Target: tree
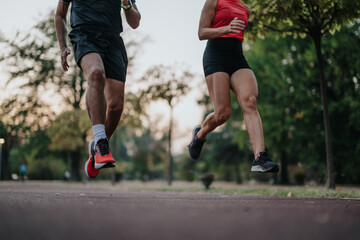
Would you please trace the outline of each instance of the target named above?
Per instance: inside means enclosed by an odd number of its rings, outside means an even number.
[[[47,104],[37,99],[37,96],[24,96],[19,94],[9,98],[1,104],[0,113],[0,121],[1,125],[0,130],[0,137],[5,139],[5,143],[3,147],[1,167],[1,179],[10,179],[9,158],[11,149],[21,143],[21,140],[32,135],[33,132],[47,128],[51,122],[55,115]]]
[[[171,150],[172,146],[173,115],[173,110],[179,101],[181,97],[187,94],[190,90],[189,81],[193,78],[193,74],[188,71],[183,71],[180,76],[176,73],[177,69],[173,69],[168,66],[159,65],[151,68],[146,72],[142,78],[142,82],[149,82],[151,85],[141,92],[142,99],[144,99],[143,102],[148,103],[152,101],[163,100],[167,103],[170,109],[170,115],[168,135],[168,155],[169,159],[168,172],[168,182],[170,186],[173,179],[173,158]]]
[[[5,54],[1,58],[7,66],[9,70],[10,77],[7,84],[21,80],[21,84],[17,88],[32,96],[36,95],[38,99],[47,101],[49,97],[61,99],[61,103],[58,107],[63,108],[58,110],[80,109],[81,101],[85,93],[86,83],[85,79],[80,70],[76,67],[72,53],[70,61],[73,62],[72,66],[66,74],[62,69],[60,63],[59,50],[53,18],[53,11],[45,19],[41,21],[30,31],[24,35],[18,33],[13,40],[5,40],[6,48]]]
[[[47,135],[45,130],[40,129],[33,132],[29,138],[28,136],[25,142],[12,150],[9,157],[9,162],[11,173],[19,174],[19,166],[23,161],[28,165],[27,175],[28,179],[35,180],[64,180],[64,173],[66,170],[66,165],[63,159],[66,155],[65,151],[54,151],[49,148],[51,141]]]
[[[7,88],[11,89],[10,86],[16,84],[18,94],[10,95],[4,100],[4,104],[12,103],[14,109],[21,109],[21,114],[14,114],[14,122],[20,122],[24,119],[31,119],[27,116],[32,110],[26,108],[31,106],[31,104],[21,104],[18,100],[19,96],[26,98],[38,109],[40,120],[43,114],[49,113],[49,117],[53,111],[59,112],[76,110],[75,112],[83,107],[82,103],[87,86],[86,81],[81,71],[76,65],[72,53],[68,62],[72,62],[71,66],[68,72],[64,72],[61,67],[59,53],[60,52],[55,30],[53,18],[53,11],[51,11],[45,19],[40,21],[32,30],[25,34],[18,33],[16,37],[11,41],[0,36],[0,42],[4,44],[3,50],[0,59],[7,67],[10,77],[6,84]],[[125,42],[128,52],[128,57],[130,61],[128,74],[132,73],[134,62],[138,52],[140,43],[144,38],[134,37],[130,36]],[[79,166],[80,154],[84,146],[78,146],[78,150],[70,150],[78,153],[73,155],[73,166]],[[31,125],[31,120],[29,123],[25,123],[24,127],[38,125]],[[134,114],[133,120],[137,118],[137,113]],[[82,142],[85,142],[86,135],[81,135],[84,137]],[[47,104],[47,108],[42,108],[43,104]],[[139,121],[134,121],[133,124],[139,124]],[[135,95],[133,94],[129,97],[132,99]],[[51,104],[57,103],[57,105],[49,106]],[[133,114],[134,110],[127,112]],[[136,110],[139,110],[139,106],[136,106]],[[55,115],[52,115],[52,121]],[[4,120],[5,126],[7,122]]]
[[[81,149],[84,149],[84,146],[86,146],[86,137],[91,126],[89,119],[85,110],[81,110],[77,110],[69,111],[63,113],[58,116],[51,126],[47,131],[52,143],[51,142],[50,148],[54,150],[63,150],[67,151],[68,155],[68,166],[71,173],[71,179],[81,181],[81,176],[79,171],[80,167],[80,161],[82,153]]]
[[[329,188],[334,189],[335,185],[332,140],[331,133],[330,118],[328,112],[327,87],[328,83],[325,78],[322,48],[322,39],[325,33],[329,33],[334,34],[336,30],[340,30],[341,26],[348,22],[352,21],[360,16],[360,2],[351,0],[283,0],[275,0],[257,1],[252,1],[253,13],[251,17],[252,26],[252,31],[257,33],[260,36],[265,35],[269,30],[277,32],[282,36],[290,35],[304,37],[310,37],[313,41],[315,45],[320,81],[320,86],[322,103],[325,134],[326,154],[328,173],[328,179],[327,183]]]
[[[140,136],[134,136],[133,140],[134,142],[134,153],[132,157],[134,165],[134,170],[138,178],[145,181],[160,177],[158,171],[157,173],[158,166],[163,167],[163,160],[167,158],[166,145],[166,139],[161,139],[159,140],[155,139],[153,129],[149,128],[144,130]]]
[[[319,149],[324,148],[321,129],[321,111],[320,102],[313,96],[321,96],[317,86],[316,73],[311,66],[312,66],[316,59],[310,39],[304,40],[300,39],[294,40],[289,37],[276,40],[273,34],[268,34],[266,40],[259,40],[250,44],[250,50],[245,54],[249,63],[256,75],[259,85],[259,110],[263,122],[264,134],[266,146],[275,160],[281,160],[280,183],[285,184],[290,183],[290,177],[287,166],[299,163],[313,168],[323,166],[319,160],[325,157]],[[305,69],[304,66],[310,66]],[[323,172],[318,170],[317,173]],[[238,114],[235,110],[234,114]]]
[[[68,73],[64,74],[60,64],[59,51],[55,30],[53,18],[53,11],[46,18],[38,23],[31,31],[24,35],[18,33],[14,40],[4,40],[6,50],[0,58],[7,66],[10,77],[5,86],[10,88],[10,84],[17,84],[17,91],[21,92],[12,96],[10,95],[3,101],[8,104],[11,102],[13,111],[19,111],[20,114],[14,114],[13,122],[22,122],[21,127],[32,126],[31,128],[25,128],[31,132],[34,130],[34,119],[40,120],[41,118],[54,119],[54,111],[61,111],[75,109],[80,109],[81,101],[84,95],[86,86],[84,77],[79,69],[74,66]],[[60,104],[50,107],[50,103],[56,102]],[[26,136],[17,134],[21,139]],[[75,162],[79,161],[78,158],[72,160]],[[12,124],[6,120],[5,123]],[[80,152],[81,148],[76,151]],[[50,124],[49,120],[46,124]],[[27,99],[23,101],[20,99]]]

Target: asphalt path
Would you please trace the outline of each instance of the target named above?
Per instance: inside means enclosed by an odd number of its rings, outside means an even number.
[[[301,198],[275,197],[194,193],[176,193],[149,191],[135,191],[78,186],[7,183],[0,183],[0,239],[4,240],[19,239],[119,239],[180,240],[265,239],[353,239],[360,240],[360,201],[347,199]]]

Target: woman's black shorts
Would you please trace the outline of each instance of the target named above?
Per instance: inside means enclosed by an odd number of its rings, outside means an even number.
[[[128,63],[128,59],[124,43],[122,39],[118,33],[111,33],[102,31],[97,29],[93,29],[89,26],[83,27],[77,27],[72,30],[69,35],[74,51],[75,59],[77,64],[81,69],[80,62],[81,58],[85,55],[91,52],[95,52],[99,54],[102,59],[104,65],[105,73],[106,77],[125,82]]]
[[[246,60],[243,54],[242,47],[242,43],[239,39],[235,38],[217,38],[208,40],[206,48],[203,57],[203,65],[205,77],[214,73],[219,72],[225,72],[231,76],[235,72],[240,69],[245,69],[243,68],[251,69]]]

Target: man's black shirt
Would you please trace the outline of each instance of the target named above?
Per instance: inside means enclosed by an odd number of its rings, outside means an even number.
[[[123,31],[121,15],[121,0],[62,0],[65,2],[72,3],[70,21],[71,27],[74,28],[84,26],[108,32],[119,33]]]

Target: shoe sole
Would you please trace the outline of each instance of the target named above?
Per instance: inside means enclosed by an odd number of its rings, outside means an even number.
[[[89,176],[87,170],[88,165],[90,161],[90,157],[86,162],[85,165],[85,169],[84,169],[87,177],[92,178],[94,177]]]
[[[96,177],[92,177],[88,175],[87,168],[91,158],[91,151],[92,141],[93,141],[95,140],[91,140],[89,143],[88,148],[89,154],[89,158],[86,162],[84,168],[85,172],[87,177],[91,178],[95,178]]]
[[[108,168],[115,167],[115,163],[114,163],[110,161],[107,161],[109,162],[99,164],[95,162],[94,164],[94,168],[99,169]]]
[[[271,168],[267,169],[263,169],[261,166],[257,165],[258,166],[252,166],[251,171],[254,172],[268,173],[271,172],[279,172],[279,167],[277,166],[275,166]]]

